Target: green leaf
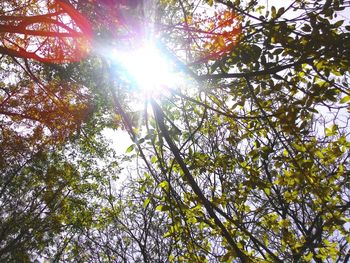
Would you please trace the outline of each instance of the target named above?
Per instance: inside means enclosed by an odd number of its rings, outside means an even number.
[[[343,25],[344,21],[345,20],[341,20],[337,21],[334,25],[335,27],[339,27]]]
[[[233,251],[229,251],[231,252],[227,252],[223,257],[222,255],[221,262],[223,262],[227,263],[232,262],[233,258],[234,259],[236,255]]]
[[[310,25],[306,24],[305,23],[303,27],[301,27],[301,31],[302,30],[305,32],[311,32],[311,28]]]
[[[338,126],[334,124],[334,125],[331,126],[325,129],[325,134],[327,137],[336,135],[337,134]]]
[[[346,102],[350,101],[350,96],[348,95],[346,96],[344,96],[340,101],[340,103],[348,103]]]
[[[159,183],[159,187],[164,189],[167,190],[169,189],[169,183],[166,181],[161,181],[163,182]]]
[[[143,203],[143,207],[147,207],[151,200],[150,198],[146,198]]]
[[[272,18],[276,18],[277,14],[275,6],[272,6],[271,9],[271,16]]]
[[[159,205],[154,209],[157,211],[168,211],[169,210],[169,206],[165,205]]]
[[[213,6],[214,2],[214,0],[207,0],[207,2],[209,6]]]
[[[139,144],[142,144],[145,140],[145,138],[142,138],[136,142]]]
[[[133,151],[135,147],[135,145],[133,144],[131,145],[126,149],[126,153],[129,153]]]
[[[264,191],[266,195],[270,195],[271,192],[270,188],[264,188]]]
[[[152,162],[153,164],[157,162],[158,158],[157,160],[157,156],[152,156],[151,160],[151,164]]]
[[[279,16],[283,15],[284,11],[285,13],[285,9],[286,8],[282,7],[278,9],[277,16]]]

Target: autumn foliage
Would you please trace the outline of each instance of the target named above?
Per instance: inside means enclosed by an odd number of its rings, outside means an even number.
[[[4,10],[0,15],[0,42],[1,40],[0,53],[17,57],[33,59],[42,62],[60,63],[65,62],[79,61],[87,55],[91,48],[92,30],[90,24],[86,18],[82,15],[71,5],[67,1],[56,0],[54,1],[32,1],[20,8],[9,10]]]
[[[182,49],[187,52],[191,53],[191,57],[189,64],[193,65],[210,61],[215,60],[233,50],[233,47],[237,44],[240,39],[241,33],[241,27],[240,18],[233,12],[229,10],[224,10],[218,11],[212,14],[195,14],[185,17],[184,21],[170,29],[176,34],[179,34],[183,39]]]
[[[193,31],[195,35],[195,39],[201,43],[202,50],[199,50],[200,55],[197,62],[204,62],[210,60],[214,60],[218,58],[231,50],[235,46],[238,41],[240,36],[241,30],[239,19],[233,12],[225,10],[221,12],[215,13],[213,17],[209,17],[204,20],[197,18],[198,20],[192,21],[193,26],[200,29]]]
[[[49,79],[42,79],[43,70],[37,70],[37,67],[26,59],[32,59],[40,62],[55,63],[61,63],[78,61],[85,57],[91,48],[92,31],[89,23],[75,8],[65,1],[45,1],[32,0],[24,2],[20,7],[15,3],[0,4],[1,8],[0,15],[0,54],[6,55],[1,66],[0,113],[0,125],[2,142],[1,147],[4,151],[3,162],[15,144],[14,140],[23,147],[35,152],[35,149],[40,148],[47,144],[64,142],[73,132],[78,131],[82,122],[87,119],[90,109],[90,97],[88,92],[80,85],[68,79],[62,80],[62,76]],[[15,66],[8,66],[10,60]]]

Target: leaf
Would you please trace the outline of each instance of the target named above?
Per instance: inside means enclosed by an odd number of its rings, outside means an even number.
[[[167,192],[169,189],[169,183],[166,181],[161,181],[163,182],[159,183],[159,187],[166,190]]]
[[[277,15],[275,6],[272,6],[271,9],[271,16],[273,19],[276,18]]]
[[[286,8],[282,7],[278,9],[277,15],[279,18],[282,14],[283,16],[284,11],[285,13],[285,9]]]
[[[207,0],[207,2],[209,6],[213,6],[214,2],[214,0]]]
[[[338,126],[334,124],[334,125],[331,126],[325,129],[325,134],[327,137],[336,135],[337,134]]]
[[[133,144],[131,145],[126,149],[126,153],[129,153],[133,151],[135,147],[135,145]]]
[[[254,54],[254,57],[259,58],[261,54],[262,50],[261,47],[260,47],[257,45],[252,45],[252,49]]]
[[[335,27],[339,27],[343,25],[344,21],[345,20],[341,20],[337,21],[334,25]]]
[[[226,46],[224,37],[220,36],[217,37],[217,41],[218,43],[220,48],[224,48]]]
[[[138,140],[137,143],[138,144],[142,144],[145,140],[145,138],[142,138]]]
[[[158,159],[157,160],[157,156],[152,156],[151,161],[152,164],[156,163]]]
[[[350,101],[350,96],[348,95],[346,96],[344,96],[340,101],[340,103],[346,103]]]
[[[165,205],[159,205],[154,209],[157,211],[168,211],[169,210],[169,206]]]
[[[147,207],[151,200],[150,198],[146,198],[143,203],[143,207]]]
[[[233,250],[229,252],[227,252],[223,257],[222,255],[221,262],[223,262],[227,263],[232,262],[232,261],[235,257],[236,255]]]
[[[266,195],[270,195],[271,192],[270,188],[264,188],[264,191]]]
[[[304,26],[300,29],[303,30],[305,32],[311,32],[311,28],[310,25],[306,24],[304,24]]]

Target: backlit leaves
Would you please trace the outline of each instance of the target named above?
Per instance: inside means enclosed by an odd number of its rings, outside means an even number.
[[[34,59],[41,62],[49,62],[60,63],[78,61],[85,57],[89,53],[91,46],[92,31],[88,20],[82,15],[71,5],[68,2],[60,0],[40,0],[38,1],[30,1],[20,8],[14,4],[3,3],[3,14],[0,13],[0,44],[0,53],[12,56],[24,58]]]
[[[49,133],[33,137],[28,144],[20,143],[18,138],[24,135],[9,124],[27,123],[63,134],[65,139],[75,138],[76,142],[64,140],[70,147],[66,154],[71,157],[70,162],[63,158],[41,157],[25,167],[23,174],[31,176],[15,176],[4,190],[11,196],[13,207],[25,207],[15,197],[19,190],[25,200],[36,202],[31,193],[36,191],[40,204],[46,206],[49,212],[46,218],[56,226],[49,230],[62,243],[56,244],[44,239],[41,228],[37,227],[35,240],[31,244],[38,251],[35,241],[44,247],[48,244],[62,253],[53,253],[62,261],[187,262],[230,262],[235,260],[258,262],[348,261],[349,239],[349,142],[348,81],[349,77],[348,34],[341,21],[334,20],[337,11],[346,8],[341,1],[294,1],[292,5],[268,10],[254,1],[206,1],[197,6],[190,1],[162,1],[156,30],[166,47],[183,59],[180,66],[196,80],[155,99],[162,114],[156,118],[153,111],[145,109],[144,126],[137,127],[138,133],[122,158],[126,163],[122,166],[128,177],[127,183],[123,184],[115,181],[115,174],[119,172],[116,158],[103,143],[97,132],[107,125],[103,120],[110,115],[108,100],[98,93],[107,82],[104,78],[108,74],[97,70],[100,64],[89,59],[71,71],[64,67],[51,73],[40,71],[40,64],[34,72],[46,81],[43,89],[22,77],[11,85],[2,83],[2,109],[22,116],[3,115],[4,133],[10,131],[3,143],[9,163],[25,152],[7,145],[33,145],[37,138],[50,138]],[[112,76],[116,92],[123,104],[117,109],[123,108],[131,96],[126,88]],[[102,23],[95,27],[102,33],[111,32],[115,21],[107,26]],[[115,111],[110,119],[135,127],[134,123],[125,121],[125,115],[115,119]],[[87,117],[83,113],[89,112],[89,99],[94,98],[95,111]],[[23,213],[28,225],[33,225],[32,213]],[[28,257],[29,252],[23,248],[17,256]],[[8,217],[8,226],[16,222],[15,217]],[[69,224],[73,232],[59,230]],[[108,7],[118,2],[104,1]],[[45,91],[56,96],[46,98]],[[63,106],[71,109],[68,113],[62,110]],[[196,8],[209,7],[211,12]],[[8,175],[14,170],[3,168]],[[40,119],[27,121],[27,116]],[[51,106],[57,113],[47,111]],[[83,130],[79,129],[79,120],[83,125]],[[84,85],[72,85],[81,81]]]

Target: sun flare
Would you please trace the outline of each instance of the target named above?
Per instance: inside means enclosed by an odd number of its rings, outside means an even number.
[[[175,71],[175,66],[166,55],[162,53],[160,49],[154,43],[148,43],[140,46],[138,48],[125,51],[121,51],[113,50],[113,58],[126,73],[128,78],[134,82],[141,91],[147,95],[155,95],[166,91],[169,86],[173,86],[176,82],[177,75]]]

